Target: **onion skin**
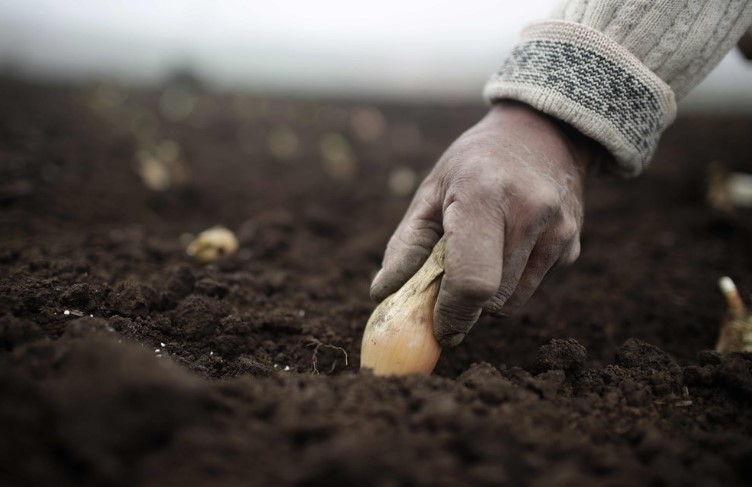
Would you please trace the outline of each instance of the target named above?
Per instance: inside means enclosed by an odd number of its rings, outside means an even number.
[[[444,271],[443,266],[446,239],[442,238],[436,245],[427,260],[414,276],[410,279],[395,293],[389,296],[376,307],[366,326],[361,347],[361,369],[369,369],[376,375],[402,375],[415,373],[430,374],[435,367],[441,352],[441,347],[434,336],[433,319],[434,309]]]

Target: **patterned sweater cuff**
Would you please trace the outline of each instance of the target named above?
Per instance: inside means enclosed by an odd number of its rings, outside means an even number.
[[[523,31],[521,41],[500,69],[487,83],[483,94],[487,100],[510,99],[521,101],[568,124],[603,145],[613,157],[615,163],[606,168],[620,175],[631,176],[637,175],[648,165],[662,132],[674,119],[676,112],[676,102],[671,88],[627,50],[601,32],[580,24],[566,21],[546,21],[531,25]]]

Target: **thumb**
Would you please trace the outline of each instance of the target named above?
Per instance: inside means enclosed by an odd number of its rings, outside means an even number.
[[[379,302],[395,292],[417,272],[421,265],[425,262],[441,235],[441,227],[436,213],[425,203],[418,203],[414,201],[396,230],[388,242],[381,269],[375,276],[371,285],[370,292],[372,299]]]
[[[490,213],[463,208],[459,201],[450,205],[445,212],[444,223],[447,233],[446,248],[444,262],[444,273],[434,311],[434,331],[437,339],[442,346],[451,347],[458,345],[479,318],[483,307],[497,292],[502,276],[504,225]]]

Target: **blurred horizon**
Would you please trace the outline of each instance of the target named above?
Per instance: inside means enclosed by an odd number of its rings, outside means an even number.
[[[102,2],[97,0],[80,0],[74,4],[57,0],[0,0],[0,70],[18,76],[56,81],[106,81],[129,85],[157,85],[177,74],[191,74],[212,89],[251,91],[266,94],[305,97],[337,97],[408,101],[458,101],[480,103],[482,86],[514,45],[519,30],[527,24],[546,17],[556,2],[549,0],[530,0],[521,5],[495,0],[466,0],[462,2],[419,0],[384,0],[377,6],[365,6],[343,0],[251,2],[236,0],[182,0]],[[746,63],[738,52],[731,52],[708,78],[682,103],[683,110],[719,113],[752,113],[752,63]]]

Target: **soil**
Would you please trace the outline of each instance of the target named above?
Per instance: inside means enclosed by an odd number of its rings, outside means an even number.
[[[647,175],[630,181],[594,178],[588,183],[586,224],[579,263],[550,277],[520,315],[506,320],[483,318],[461,346],[444,353],[433,377],[378,378],[358,371],[360,336],[372,308],[367,292],[386,242],[410,200],[387,183],[399,167],[422,177],[445,147],[484,112],[480,106],[376,104],[380,113],[360,102],[268,98],[255,95],[212,93],[186,81],[160,90],[125,90],[110,86],[48,86],[0,80],[0,375],[0,485],[652,485],[750,485],[752,477],[752,355],[711,352],[726,308],[716,280],[730,274],[744,292],[752,290],[752,214],[748,211],[722,212],[706,204],[707,166],[715,160],[734,170],[752,172],[752,118],[682,118],[669,130]],[[206,266],[186,256],[183,236],[218,224],[236,231],[240,250]],[[152,191],[139,175],[137,153],[169,139],[170,187]],[[334,140],[340,154],[323,165],[319,140]]]

